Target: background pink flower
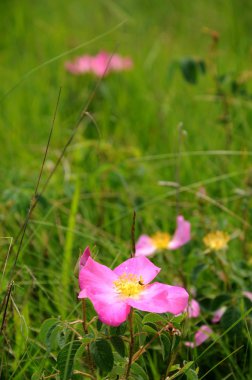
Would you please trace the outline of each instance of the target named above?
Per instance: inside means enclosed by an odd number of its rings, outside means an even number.
[[[226,306],[223,306],[215,311],[211,321],[213,324],[218,323],[219,323],[227,308]]]
[[[159,232],[154,235],[150,236],[146,235],[141,235],[136,244],[136,256],[150,256],[154,254],[157,250],[161,249],[165,249],[174,250],[179,248],[185,244],[191,239],[190,232],[190,223],[185,220],[183,216],[177,216],[177,227],[173,237],[166,233],[161,233]]]
[[[187,307],[188,317],[191,318],[197,318],[200,314],[200,306],[198,302],[194,299],[191,299],[189,302],[188,309]]]
[[[213,332],[211,328],[210,327],[206,325],[202,325],[196,333],[193,342],[185,342],[185,345],[189,347],[194,348],[200,345],[208,339]]]
[[[243,295],[247,298],[252,302],[252,292],[247,291],[243,291]]]
[[[129,259],[124,262],[113,270],[105,266],[98,263],[89,257],[85,265],[81,270],[79,274],[79,279],[80,289],[79,298],[84,298],[87,296],[92,302],[100,320],[104,323],[113,326],[118,326],[126,320],[132,306],[143,311],[162,313],[169,312],[173,314],[179,314],[187,307],[188,299],[188,294],[184,288],[180,287],[163,284],[157,282],[149,284],[157,275],[160,269],[143,256]]]
[[[83,74],[89,72],[94,74],[99,77],[107,74],[112,71],[121,71],[130,69],[134,65],[130,57],[122,57],[117,54],[108,53],[104,51],[102,51],[95,56],[87,55],[81,56],[70,62],[65,62],[65,68],[73,74]]]

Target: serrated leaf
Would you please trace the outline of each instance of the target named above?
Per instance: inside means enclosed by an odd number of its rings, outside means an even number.
[[[161,347],[161,351],[164,362],[165,361],[168,359],[171,353],[171,339],[165,334],[161,334],[160,339]]]
[[[174,325],[177,324],[175,325],[180,325],[185,318],[187,314],[185,313],[183,313],[179,315],[172,318],[171,321]]]
[[[111,342],[116,351],[120,354],[120,356],[124,357],[125,355],[125,347],[124,342],[122,338],[118,336],[112,336],[111,338]]]
[[[60,372],[60,379],[63,380],[69,380],[71,377],[73,370],[74,358],[77,351],[81,345],[80,341],[75,340],[70,342],[63,347],[63,348],[59,353],[57,359],[57,367]]]
[[[152,326],[154,325],[150,324],[145,324],[143,327],[143,331],[151,334],[157,334],[157,330],[153,327]]]
[[[167,318],[159,314],[149,313],[146,315],[145,315],[142,321],[143,324],[149,323],[153,323],[164,322],[162,323],[167,324],[168,321]]]
[[[98,368],[106,373],[111,371],[113,367],[114,361],[112,350],[110,345],[107,341],[103,339],[100,339],[93,342],[90,345],[90,352]]]
[[[137,363],[133,363],[131,367],[131,372],[130,370],[131,377],[132,377],[136,380],[149,380],[149,378],[148,376],[142,367]],[[132,376],[133,375],[135,376]]]
[[[45,344],[48,350],[51,350],[51,344],[52,346],[51,337],[55,329],[59,326],[60,322],[58,319],[54,318],[51,318],[44,321],[41,327],[39,335],[39,340],[44,344]]]

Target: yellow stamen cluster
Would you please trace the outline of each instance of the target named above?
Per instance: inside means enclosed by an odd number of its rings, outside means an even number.
[[[230,236],[226,233],[222,231],[213,231],[215,232],[211,232],[204,237],[203,240],[203,241],[207,248],[212,249],[210,250],[216,251],[227,248],[227,243],[228,243],[230,239]]]
[[[167,249],[168,247],[168,245],[171,239],[170,235],[168,233],[158,232],[151,236],[151,238],[153,243],[157,249]]]
[[[136,299],[139,294],[144,288],[144,281],[141,275],[140,277],[139,277],[133,274],[128,274],[124,273],[115,281],[114,282],[115,287],[118,294],[122,296],[124,298],[131,297]]]

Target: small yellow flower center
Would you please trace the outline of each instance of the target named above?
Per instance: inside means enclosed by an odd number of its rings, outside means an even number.
[[[168,247],[168,245],[171,239],[170,235],[168,233],[158,232],[151,236],[151,238],[153,243],[157,249],[167,249]]]
[[[125,273],[118,277],[118,278],[114,283],[116,290],[117,293],[124,298],[132,297],[133,298],[137,298],[137,297],[141,292],[144,288],[144,281],[142,277],[143,276],[139,276],[132,274],[127,274]]]
[[[230,239],[230,237],[227,233],[220,231],[214,231],[216,232],[211,232],[204,237],[203,240],[204,244],[210,249],[216,251],[227,248],[227,243],[228,243]]]

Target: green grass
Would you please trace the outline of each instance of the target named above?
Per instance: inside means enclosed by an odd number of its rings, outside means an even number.
[[[76,302],[77,284],[73,277],[73,270],[79,255],[87,245],[93,247],[100,262],[113,267],[129,256],[133,209],[137,212],[136,235],[153,233],[158,229],[173,232],[178,209],[192,224],[192,242],[181,251],[155,257],[154,262],[164,268],[159,277],[164,282],[179,283],[183,271],[188,289],[195,288],[203,309],[202,322],[212,314],[216,297],[227,292],[232,296],[229,305],[236,306],[242,316],[250,304],[239,296],[242,290],[252,290],[251,266],[251,155],[252,87],[249,78],[245,84],[248,95],[242,95],[231,91],[231,80],[238,80],[251,69],[251,3],[245,0],[195,1],[109,1],[53,1],[33,2],[12,0],[0,2],[1,23],[0,108],[1,173],[0,190],[0,229],[1,265],[6,266],[1,286],[3,296],[9,280],[16,250],[6,259],[11,237],[16,237],[23,222],[33,195],[46,146],[60,87],[62,92],[48,155],[42,175],[40,190],[72,133],[74,126],[96,83],[93,76],[73,76],[65,71],[63,63],[79,54],[96,54],[100,49],[131,56],[134,62],[134,69],[128,72],[111,74],[102,81],[89,110],[95,121],[85,118],[33,213],[26,232],[14,276],[14,288],[7,315],[6,340],[2,340],[3,347],[0,368],[3,379],[31,379],[32,374],[47,362],[45,350],[37,342],[37,334],[44,319],[62,314],[69,320],[81,318],[81,306]],[[249,379],[252,371],[248,364],[251,353],[251,319],[247,319],[242,329],[244,349],[234,353],[241,345],[228,334],[199,359],[200,378],[212,368],[206,379],[223,379],[231,372],[231,379]],[[213,258],[203,256],[202,238],[208,230],[220,228],[239,236],[229,244],[227,269],[230,283],[228,289],[216,276],[215,270],[219,263]],[[199,76],[195,85],[186,82],[181,73],[178,62],[185,57],[201,58],[207,63],[207,73]],[[220,33],[218,46],[211,52],[212,38],[202,30],[207,27]],[[197,358],[204,349],[193,352],[181,347],[180,358],[188,360]],[[215,76],[227,75],[221,89],[223,97],[218,97]],[[153,349],[149,370],[154,379],[158,357]],[[222,123],[218,120],[225,110],[224,102],[228,103],[228,123]],[[181,188],[161,186],[159,181],[178,181]],[[201,187],[205,187],[207,198],[201,200],[197,194]],[[179,139],[178,125],[181,121],[185,132]],[[194,329],[193,322],[188,322],[188,336]],[[207,269],[196,274],[201,264],[207,264]],[[219,335],[227,330],[227,326],[220,326]],[[216,366],[226,357],[224,364]]]

